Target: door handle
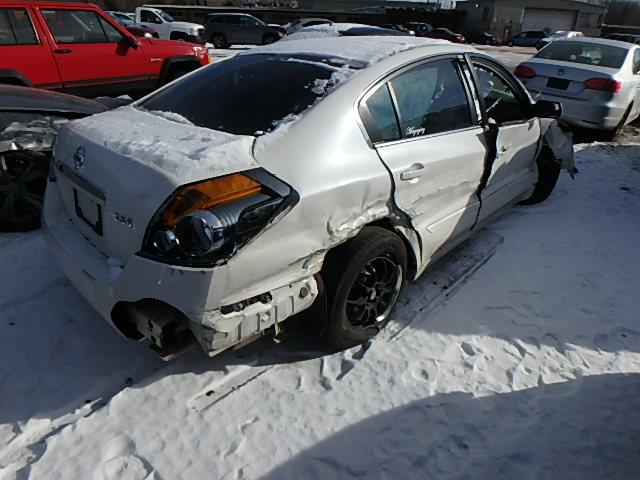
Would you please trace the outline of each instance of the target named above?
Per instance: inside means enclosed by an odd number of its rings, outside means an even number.
[[[416,163],[412,165],[406,170],[400,173],[400,179],[404,181],[415,179],[421,176],[424,172],[424,164]]]
[[[61,54],[65,54],[72,53],[72,50],[70,49],[56,49],[55,48],[54,53]]]

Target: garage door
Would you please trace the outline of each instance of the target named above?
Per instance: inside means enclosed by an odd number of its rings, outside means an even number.
[[[551,33],[561,30],[574,30],[577,15],[577,11],[527,8],[526,7],[522,27],[522,31],[533,30],[544,30]]]

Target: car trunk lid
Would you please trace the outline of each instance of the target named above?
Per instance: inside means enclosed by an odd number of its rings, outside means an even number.
[[[251,153],[253,137],[232,135],[194,126],[181,116],[160,112],[148,112],[131,107],[121,109],[73,122],[64,127],[55,150],[55,169],[59,191],[69,218],[82,235],[94,245],[103,255],[123,264],[140,249],[149,222],[162,204],[179,186],[256,167],[256,163]]]
[[[534,69],[536,75],[532,78],[523,80],[527,89],[556,96],[589,100],[594,98],[603,92],[595,90],[585,88],[585,82],[592,78],[613,79],[618,70],[610,68],[559,61],[535,58],[520,65]]]

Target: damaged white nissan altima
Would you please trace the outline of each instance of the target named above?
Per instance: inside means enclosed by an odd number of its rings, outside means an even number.
[[[60,264],[80,293],[127,338],[146,339],[166,359],[194,337],[209,355],[244,344],[268,331],[277,331],[284,319],[305,311],[325,319],[324,335],[336,346],[345,347],[365,341],[386,325],[405,280],[416,278],[438,258],[515,203],[541,202],[551,193],[563,164],[572,170],[573,146],[551,118],[561,114],[557,103],[533,102],[519,81],[498,62],[472,48],[441,41],[402,37],[338,37],[289,41],[258,48],[190,74],[132,105],[70,123],[62,128],[55,149],[44,205],[43,228]]]

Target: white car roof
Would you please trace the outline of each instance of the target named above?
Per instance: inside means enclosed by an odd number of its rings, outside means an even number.
[[[607,39],[591,37],[571,37],[573,38],[560,39],[556,41],[558,42],[569,41],[573,42],[588,43],[604,45],[613,46],[628,49],[632,49],[635,45],[630,43],[616,40]]]

